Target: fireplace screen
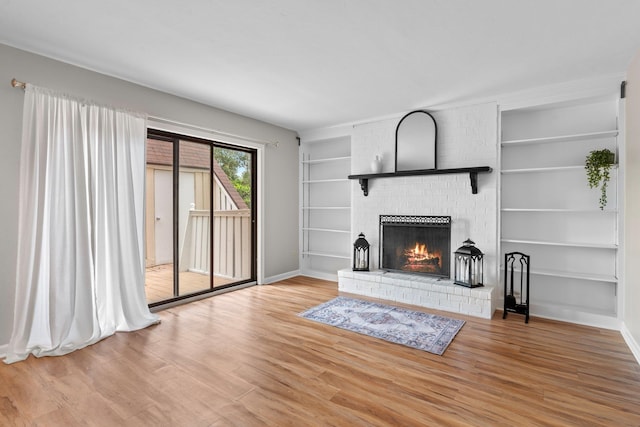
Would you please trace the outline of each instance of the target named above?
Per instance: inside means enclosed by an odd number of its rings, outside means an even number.
[[[451,216],[414,216],[380,215],[380,269],[445,277],[450,277],[450,262]]]

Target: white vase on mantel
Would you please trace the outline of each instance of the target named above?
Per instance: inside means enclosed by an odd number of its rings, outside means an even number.
[[[371,169],[372,173],[376,174],[381,172],[382,170],[382,161],[379,155],[376,155],[374,160],[371,163]]]

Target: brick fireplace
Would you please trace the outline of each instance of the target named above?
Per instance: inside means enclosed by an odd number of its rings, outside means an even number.
[[[368,196],[364,196],[357,182],[352,182],[352,204],[351,229],[354,236],[363,231],[371,245],[371,272],[356,273],[348,269],[339,272],[339,289],[343,291],[489,318],[493,312],[497,295],[494,289],[498,285],[498,232],[497,187],[498,173],[478,175],[478,194],[472,194],[467,174],[415,176],[370,180]],[[396,271],[386,272],[380,269],[380,215],[417,216],[447,216],[451,218],[451,240],[450,253],[462,244],[467,238],[471,238],[484,253],[485,288],[468,289],[454,285],[450,279],[408,274]],[[438,128],[438,168],[456,168],[486,165],[496,168],[498,160],[497,107],[494,102],[474,106],[433,112]],[[382,158],[384,172],[392,172],[394,168],[395,128],[399,118],[395,118],[354,126],[351,144],[351,170],[353,174],[371,173],[370,164],[377,154]],[[449,272],[453,271],[453,257],[449,256]]]

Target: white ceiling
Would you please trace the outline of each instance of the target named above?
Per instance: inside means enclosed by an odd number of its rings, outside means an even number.
[[[185,0],[54,0],[0,0],[0,42],[214,106],[299,131],[353,122],[530,88],[573,80],[623,72],[640,47],[640,0]]]

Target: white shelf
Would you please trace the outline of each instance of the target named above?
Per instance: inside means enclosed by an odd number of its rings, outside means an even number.
[[[548,167],[534,168],[512,169],[506,169],[501,171],[502,174],[510,174],[533,173],[559,172],[567,171],[571,171],[580,170],[584,171],[584,166],[563,166],[561,167]]]
[[[350,231],[348,230],[331,229],[325,228],[317,228],[303,227],[302,230],[304,231],[325,232],[335,233],[350,234]]]
[[[304,206],[303,205],[302,210],[349,210],[352,209],[348,206]]]
[[[559,172],[572,171],[585,171],[585,165],[579,165],[577,166],[571,166],[549,167],[530,168],[514,169],[505,169],[501,171],[501,174],[511,174],[534,173]],[[618,164],[613,164],[611,170],[616,172],[618,169]]]
[[[303,255],[308,256],[316,256],[321,257],[334,258],[350,260],[351,258],[350,256],[346,256],[342,255],[328,253],[314,252],[302,252]]]
[[[610,131],[605,131],[565,135],[546,137],[502,141],[502,146],[517,145],[523,145],[545,143],[566,142],[610,137],[614,137],[618,135],[618,130],[608,130]]]
[[[590,307],[585,307],[580,305],[564,304],[558,304],[547,302],[532,301],[531,306],[531,315],[551,319],[567,321],[593,326],[605,327],[611,329],[618,329],[615,311],[601,310]]]
[[[341,161],[349,160],[352,158],[349,156],[342,156],[344,157],[339,157],[327,158],[311,160],[303,160],[302,163],[305,164],[310,164],[329,163]]]
[[[614,244],[583,243],[575,243],[552,241],[529,240],[519,239],[506,239],[502,238],[500,242],[507,243],[512,243],[534,245],[554,246],[569,247],[581,248],[604,249],[616,249],[619,247]]]
[[[336,179],[327,179],[311,180],[307,180],[301,182],[304,184],[310,184],[323,183],[342,182],[347,182],[350,180],[343,178],[340,178]]]
[[[618,282],[618,278],[613,275],[607,275],[591,273],[583,273],[560,270],[544,269],[530,269],[530,275],[545,276],[573,279],[591,281],[614,283],[614,284]],[[521,269],[516,267],[514,271],[517,275],[521,274]],[[501,271],[505,271],[503,263],[500,267]]]
[[[532,269],[529,274],[535,275],[548,276],[564,278],[594,281],[613,283],[617,283],[618,281],[617,277],[609,275],[596,274],[582,273],[570,272],[555,270],[536,269]]]
[[[502,208],[501,211],[504,212],[513,212],[534,213],[538,212],[543,213],[618,213],[617,209],[608,209],[602,210],[598,208],[586,209],[579,209],[545,208]]]

